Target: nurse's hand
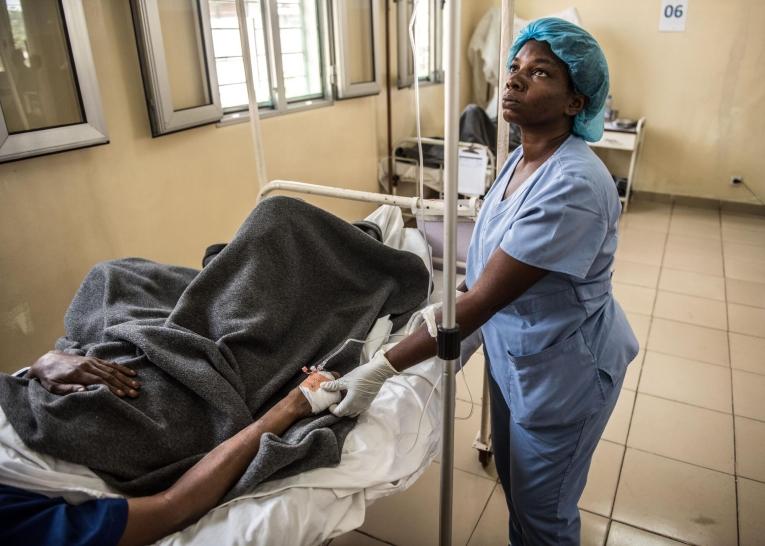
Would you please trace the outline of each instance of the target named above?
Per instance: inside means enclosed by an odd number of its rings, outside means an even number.
[[[345,396],[341,402],[335,406],[330,407],[330,411],[338,417],[347,416],[354,417],[368,409],[385,381],[398,373],[391,365],[382,351],[378,351],[370,362],[362,365],[338,379],[321,383],[321,388],[330,392],[341,391],[347,391]]]
[[[83,391],[87,385],[101,384],[106,385],[114,395],[122,397],[127,396],[134,398],[138,396],[141,384],[135,380],[136,372],[127,367],[93,357],[73,355],[55,351],[51,351],[42,356],[32,365],[27,373],[26,377],[32,379],[38,379],[45,389],[55,394],[62,395]]]

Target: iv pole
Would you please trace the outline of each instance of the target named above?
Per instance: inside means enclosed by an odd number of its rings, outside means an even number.
[[[509,153],[509,123],[504,122],[501,117],[502,113],[502,90],[508,74],[507,61],[506,57],[513,41],[514,15],[514,0],[502,0],[500,20],[501,22],[501,32],[498,73],[498,92],[497,97],[498,105],[497,109],[499,116],[497,134],[497,159],[496,163],[497,173],[502,169]]]
[[[250,28],[246,12],[245,0],[236,0],[237,17],[240,23],[240,38],[245,75],[248,98],[250,123],[256,166],[256,178],[259,192],[268,182],[265,158],[260,125],[258,106],[255,89],[255,77],[253,73],[253,67],[250,43]]]
[[[447,19],[445,38],[445,144],[444,263],[444,292],[442,322],[438,330],[438,356],[443,366],[443,407],[439,539],[440,546],[450,546],[452,541],[454,417],[455,401],[455,373],[460,353],[460,341],[459,326],[455,321],[456,261],[457,181],[458,167],[460,55],[460,0],[446,1]],[[499,77],[498,110],[501,116],[501,90],[507,75],[505,57],[513,38],[514,0],[502,0],[501,11],[501,32]],[[500,119],[498,125],[497,170],[501,168],[508,154],[509,126]]]
[[[461,0],[446,1],[445,62],[445,124],[444,239],[444,253],[443,270],[444,276],[442,318],[437,337],[438,357],[443,367],[443,407],[439,531],[439,545],[451,546],[452,540],[454,412],[455,408],[455,373],[460,353],[460,338],[459,327],[455,319],[457,207],[457,193],[459,121],[460,51],[460,14]]]

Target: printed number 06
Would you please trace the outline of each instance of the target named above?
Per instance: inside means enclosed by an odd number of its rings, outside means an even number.
[[[682,17],[683,13],[683,5],[680,4],[675,6],[671,5],[667,5],[664,10],[664,16],[667,18],[675,17],[678,18]]]

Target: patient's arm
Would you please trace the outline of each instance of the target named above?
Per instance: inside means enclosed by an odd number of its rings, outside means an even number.
[[[120,542],[121,546],[148,544],[184,528],[198,519],[217,504],[224,495],[238,480],[259,450],[261,436],[265,433],[281,434],[295,422],[312,414],[311,405],[297,387],[258,420],[215,448],[186,473],[169,489],[156,495],[128,500],[128,516],[127,525]],[[311,376],[302,383],[314,391],[319,386],[315,376]],[[328,379],[321,378],[319,383]]]
[[[72,355],[56,351],[51,351],[42,356],[30,367],[26,377],[32,379],[38,379],[44,388],[55,394],[63,395],[84,390],[87,385],[103,384],[109,387],[110,391],[120,397],[129,396],[134,398],[139,395],[140,382],[135,379],[136,372],[127,367],[93,357]]]

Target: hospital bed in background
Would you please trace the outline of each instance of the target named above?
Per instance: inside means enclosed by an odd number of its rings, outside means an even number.
[[[400,140],[395,144],[394,153],[391,158],[383,158],[378,165],[378,179],[381,189],[393,195],[401,195],[406,196],[418,193],[420,167],[422,172],[424,191],[429,191],[436,199],[443,199],[444,183],[444,141],[440,139],[422,138],[423,150],[423,160],[420,164],[417,138],[412,137]],[[471,142],[459,142],[459,194],[468,199],[472,197],[481,198],[488,190],[494,180],[495,164],[495,157],[488,145]],[[424,233],[432,249],[434,265],[441,265],[443,258],[443,216],[438,214],[429,214],[424,210],[422,214],[405,213],[405,216],[416,218],[418,228]],[[467,250],[477,215],[460,215],[457,224],[457,268],[464,272],[467,255]],[[389,176],[388,169],[393,169],[393,175]],[[388,189],[388,180],[392,183]]]
[[[378,182],[383,190],[393,195],[402,195],[417,194],[416,186],[418,182],[420,162],[418,157],[417,138],[411,137],[397,141],[392,158],[393,186],[388,188],[389,173],[389,158],[382,158],[378,164]],[[495,156],[488,145],[474,142],[459,142],[460,158],[459,193],[464,196],[483,196],[495,178]],[[424,186],[434,192],[439,199],[443,199],[444,185],[444,140],[435,138],[421,138],[424,151],[422,168]]]

